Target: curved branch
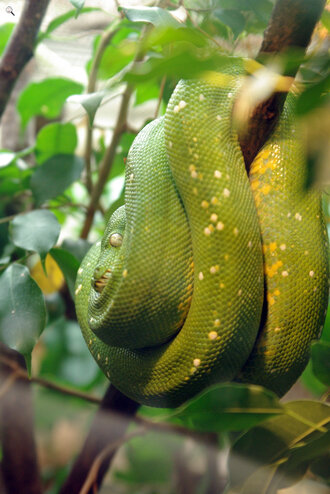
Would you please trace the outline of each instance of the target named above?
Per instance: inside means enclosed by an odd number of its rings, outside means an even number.
[[[33,55],[36,40],[42,20],[49,4],[50,0],[28,0],[24,2],[24,7],[21,15],[20,20],[16,26],[4,53],[0,63],[0,118],[1,118],[15,84],[20,74],[27,63],[31,59]]]
[[[271,54],[277,55],[286,51],[291,48],[306,49],[310,41],[314,28],[320,17],[325,5],[325,0],[277,0],[272,13],[268,26],[265,31],[263,40],[258,57],[261,61],[267,54],[268,59]],[[247,170],[248,171],[253,160],[274,129],[283,108],[287,94],[283,92],[275,92],[269,99],[255,107],[250,117],[247,128],[243,129],[239,135],[239,139],[244,157]],[[295,65],[291,66],[289,71],[285,74],[294,77],[298,71],[299,63]]]

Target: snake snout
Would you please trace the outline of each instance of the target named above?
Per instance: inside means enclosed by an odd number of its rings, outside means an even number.
[[[92,281],[92,285],[95,290],[100,293],[102,292],[104,288],[107,284],[112,275],[111,269],[110,268],[100,274],[100,268],[96,268],[94,272],[94,275]]]

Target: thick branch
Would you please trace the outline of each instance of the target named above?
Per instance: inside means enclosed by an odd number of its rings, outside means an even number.
[[[325,5],[325,0],[277,0],[268,26],[264,33],[264,37],[258,58],[263,59],[265,55],[282,53],[291,48],[305,50],[309,44],[314,28],[320,17]],[[239,137],[240,142],[246,165],[248,171],[254,158],[272,132],[277,122],[283,108],[286,97],[286,93],[275,92],[267,101],[260,104],[254,109],[249,121],[247,128],[243,129]],[[299,67],[298,62],[295,66],[291,66],[290,71],[285,74],[294,77]]]
[[[30,383],[18,375],[9,367],[0,361],[0,388],[1,392],[0,401],[0,417],[2,452],[3,456],[1,465],[3,481],[9,494],[21,494],[25,492],[31,494],[41,494],[42,491],[37,461],[35,441],[34,440],[34,424],[32,400]],[[0,351],[2,356],[13,361],[20,368],[25,368],[25,363],[23,357],[17,352],[8,348],[4,345],[0,343]]]
[[[0,63],[0,119],[2,115],[14,86],[20,74],[28,61],[32,58],[36,39],[42,20],[46,12],[50,0],[26,0],[21,15],[20,20],[15,29],[7,46]]]
[[[126,430],[129,423],[128,415],[134,415],[139,406],[138,404],[120,393],[117,389],[110,385],[103,399],[100,407],[94,419],[84,445],[67,479],[59,494],[79,494],[80,491],[95,460],[105,449],[108,445],[122,440],[125,435]],[[116,451],[115,449],[111,449],[106,457],[102,461],[96,477],[94,487],[100,486],[109,464]],[[93,489],[89,489],[89,494],[94,493]]]

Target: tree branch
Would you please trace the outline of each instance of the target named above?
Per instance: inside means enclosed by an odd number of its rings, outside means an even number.
[[[3,481],[8,494],[21,494],[25,492],[31,494],[41,494],[42,491],[36,452],[36,447],[34,437],[34,419],[30,383],[16,374],[16,372],[0,361],[0,382],[2,392],[0,398],[0,419],[2,452],[3,456],[1,466]],[[0,343],[0,354],[10,360],[16,365],[25,369],[24,358],[17,352]]]
[[[263,60],[267,54],[268,61],[271,54],[275,55],[286,52],[291,48],[296,49],[305,50],[309,44],[314,28],[320,17],[325,5],[325,0],[277,0],[272,13],[268,26],[265,31],[263,40],[258,57],[259,60]],[[281,92],[275,92],[268,100],[255,107],[249,119],[248,126],[240,132],[239,139],[248,172],[253,160],[274,129],[284,105],[287,93]],[[289,71],[285,74],[294,77],[298,71],[299,63],[291,66]]]
[[[89,432],[82,449],[67,479],[59,494],[79,494],[92,467],[96,458],[102,453],[101,460],[99,465],[93,487],[88,490],[88,494],[93,494],[94,488],[100,486],[109,464],[117,449],[109,447],[105,456],[102,452],[111,444],[120,444],[125,435],[127,427],[129,423],[128,416],[134,415],[140,405],[128,398],[118,391],[114,386],[110,385],[95,416]]]
[[[10,95],[19,76],[28,61],[32,58],[36,40],[42,20],[46,12],[50,0],[25,0],[19,23],[16,26],[4,53],[0,63],[0,119],[9,99]]]

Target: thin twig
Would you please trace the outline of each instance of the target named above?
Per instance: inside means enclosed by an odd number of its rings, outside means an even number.
[[[122,437],[111,443],[103,449],[95,459],[90,470],[86,479],[81,489],[79,494],[88,494],[89,491],[96,482],[97,480],[97,476],[102,464],[110,454],[117,450],[117,449],[130,440],[135,437],[140,436],[146,433],[146,429],[141,428],[127,434]]]
[[[154,116],[154,118],[157,118],[159,113],[160,108],[166,82],[166,76],[163,76],[161,82],[159,94],[157,104]]]
[[[92,190],[89,205],[80,237],[84,239],[87,238],[92,225],[97,205],[99,201],[111,170],[112,166],[120,139],[127,126],[127,116],[130,99],[134,89],[133,85],[127,84],[124,92],[118,113],[117,118],[112,137],[111,142],[104,155],[99,170],[98,179]],[[140,48],[138,50],[133,62],[133,66],[142,60],[144,56],[143,47],[143,41],[150,29],[150,26],[145,26],[142,30],[140,41]]]
[[[93,93],[95,91],[97,79],[98,72],[100,65],[104,52],[109,44],[114,35],[118,32],[118,28],[116,23],[116,26],[112,25],[106,30],[102,33],[100,41],[97,47],[96,52],[92,60],[92,63],[88,79],[87,90],[87,94]],[[93,127],[89,124],[89,120],[86,116],[86,141],[84,157],[85,155],[86,180],[86,186],[89,193],[91,194],[93,188],[91,166],[92,142],[93,131]]]
[[[29,378],[27,371],[22,368],[15,362],[10,359],[0,355],[0,362],[5,365],[13,371],[11,375],[16,378],[20,378],[29,382],[38,384],[42,386],[73,397],[79,398],[92,403],[99,404],[101,403],[102,399],[84,392],[83,392],[61,385],[55,383],[40,377],[33,377]],[[9,386],[6,381],[0,390],[0,397],[9,390]]]

